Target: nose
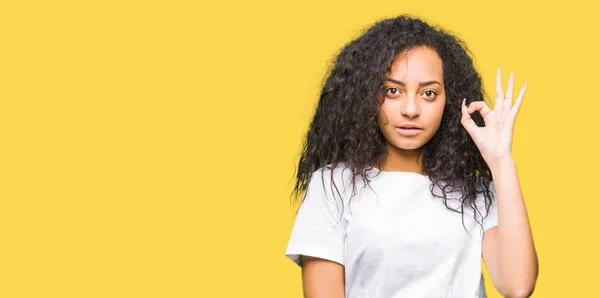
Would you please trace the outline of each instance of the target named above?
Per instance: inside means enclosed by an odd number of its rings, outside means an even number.
[[[420,114],[420,109],[417,102],[417,96],[411,95],[413,96],[407,96],[403,102],[401,109],[401,114],[406,117],[411,118],[418,117]]]

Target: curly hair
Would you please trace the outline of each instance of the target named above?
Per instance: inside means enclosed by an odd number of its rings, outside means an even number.
[[[475,70],[470,52],[464,41],[441,28],[432,26],[418,18],[407,15],[401,15],[397,17],[378,21],[359,36],[345,45],[330,64],[325,78],[322,83],[318,104],[303,143],[303,147],[295,174],[296,181],[292,196],[295,201],[305,192],[314,171],[327,167],[336,168],[341,162],[352,171],[352,186],[356,187],[356,176],[360,176],[368,183],[367,171],[375,165],[382,165],[387,157],[385,139],[376,121],[381,102],[380,93],[384,86],[384,81],[396,57],[404,51],[421,46],[425,46],[435,50],[442,60],[443,78],[445,83],[446,101],[440,127],[433,137],[421,148],[422,166],[432,182],[431,191],[434,196],[441,198],[448,209],[462,213],[464,227],[464,207],[480,214],[476,202],[478,195],[483,194],[487,214],[493,199],[489,184],[492,180],[491,172],[472,139],[460,122],[462,98],[467,98],[467,103],[484,100],[485,95],[479,73]],[[461,206],[458,211],[447,205],[448,192],[461,191]],[[485,126],[480,114],[476,112],[471,116],[478,126]],[[442,191],[441,197],[433,192],[433,186],[438,186]]]

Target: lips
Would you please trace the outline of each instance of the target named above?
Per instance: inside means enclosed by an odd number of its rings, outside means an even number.
[[[398,133],[404,136],[409,137],[417,135],[421,132],[423,131],[423,129],[415,125],[409,124],[405,125],[404,125],[397,127],[396,126],[396,131],[398,131]]]
[[[403,125],[399,126],[399,128],[404,129],[423,129],[417,126],[418,125],[410,124],[405,124],[407,125]]]

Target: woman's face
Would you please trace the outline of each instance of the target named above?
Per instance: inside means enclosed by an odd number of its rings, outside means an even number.
[[[419,149],[432,138],[439,128],[446,100],[444,88],[442,60],[435,51],[430,48],[421,46],[401,53],[397,56],[384,83],[383,100],[378,115],[378,125],[386,139],[388,148],[395,150],[408,150]]]

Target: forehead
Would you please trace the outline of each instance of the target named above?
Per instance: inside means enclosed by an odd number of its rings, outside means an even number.
[[[421,46],[402,52],[396,57],[390,70],[389,77],[395,80],[407,82],[412,81],[420,82],[424,81],[435,80],[442,82],[443,76],[443,63],[436,51],[430,48]]]

